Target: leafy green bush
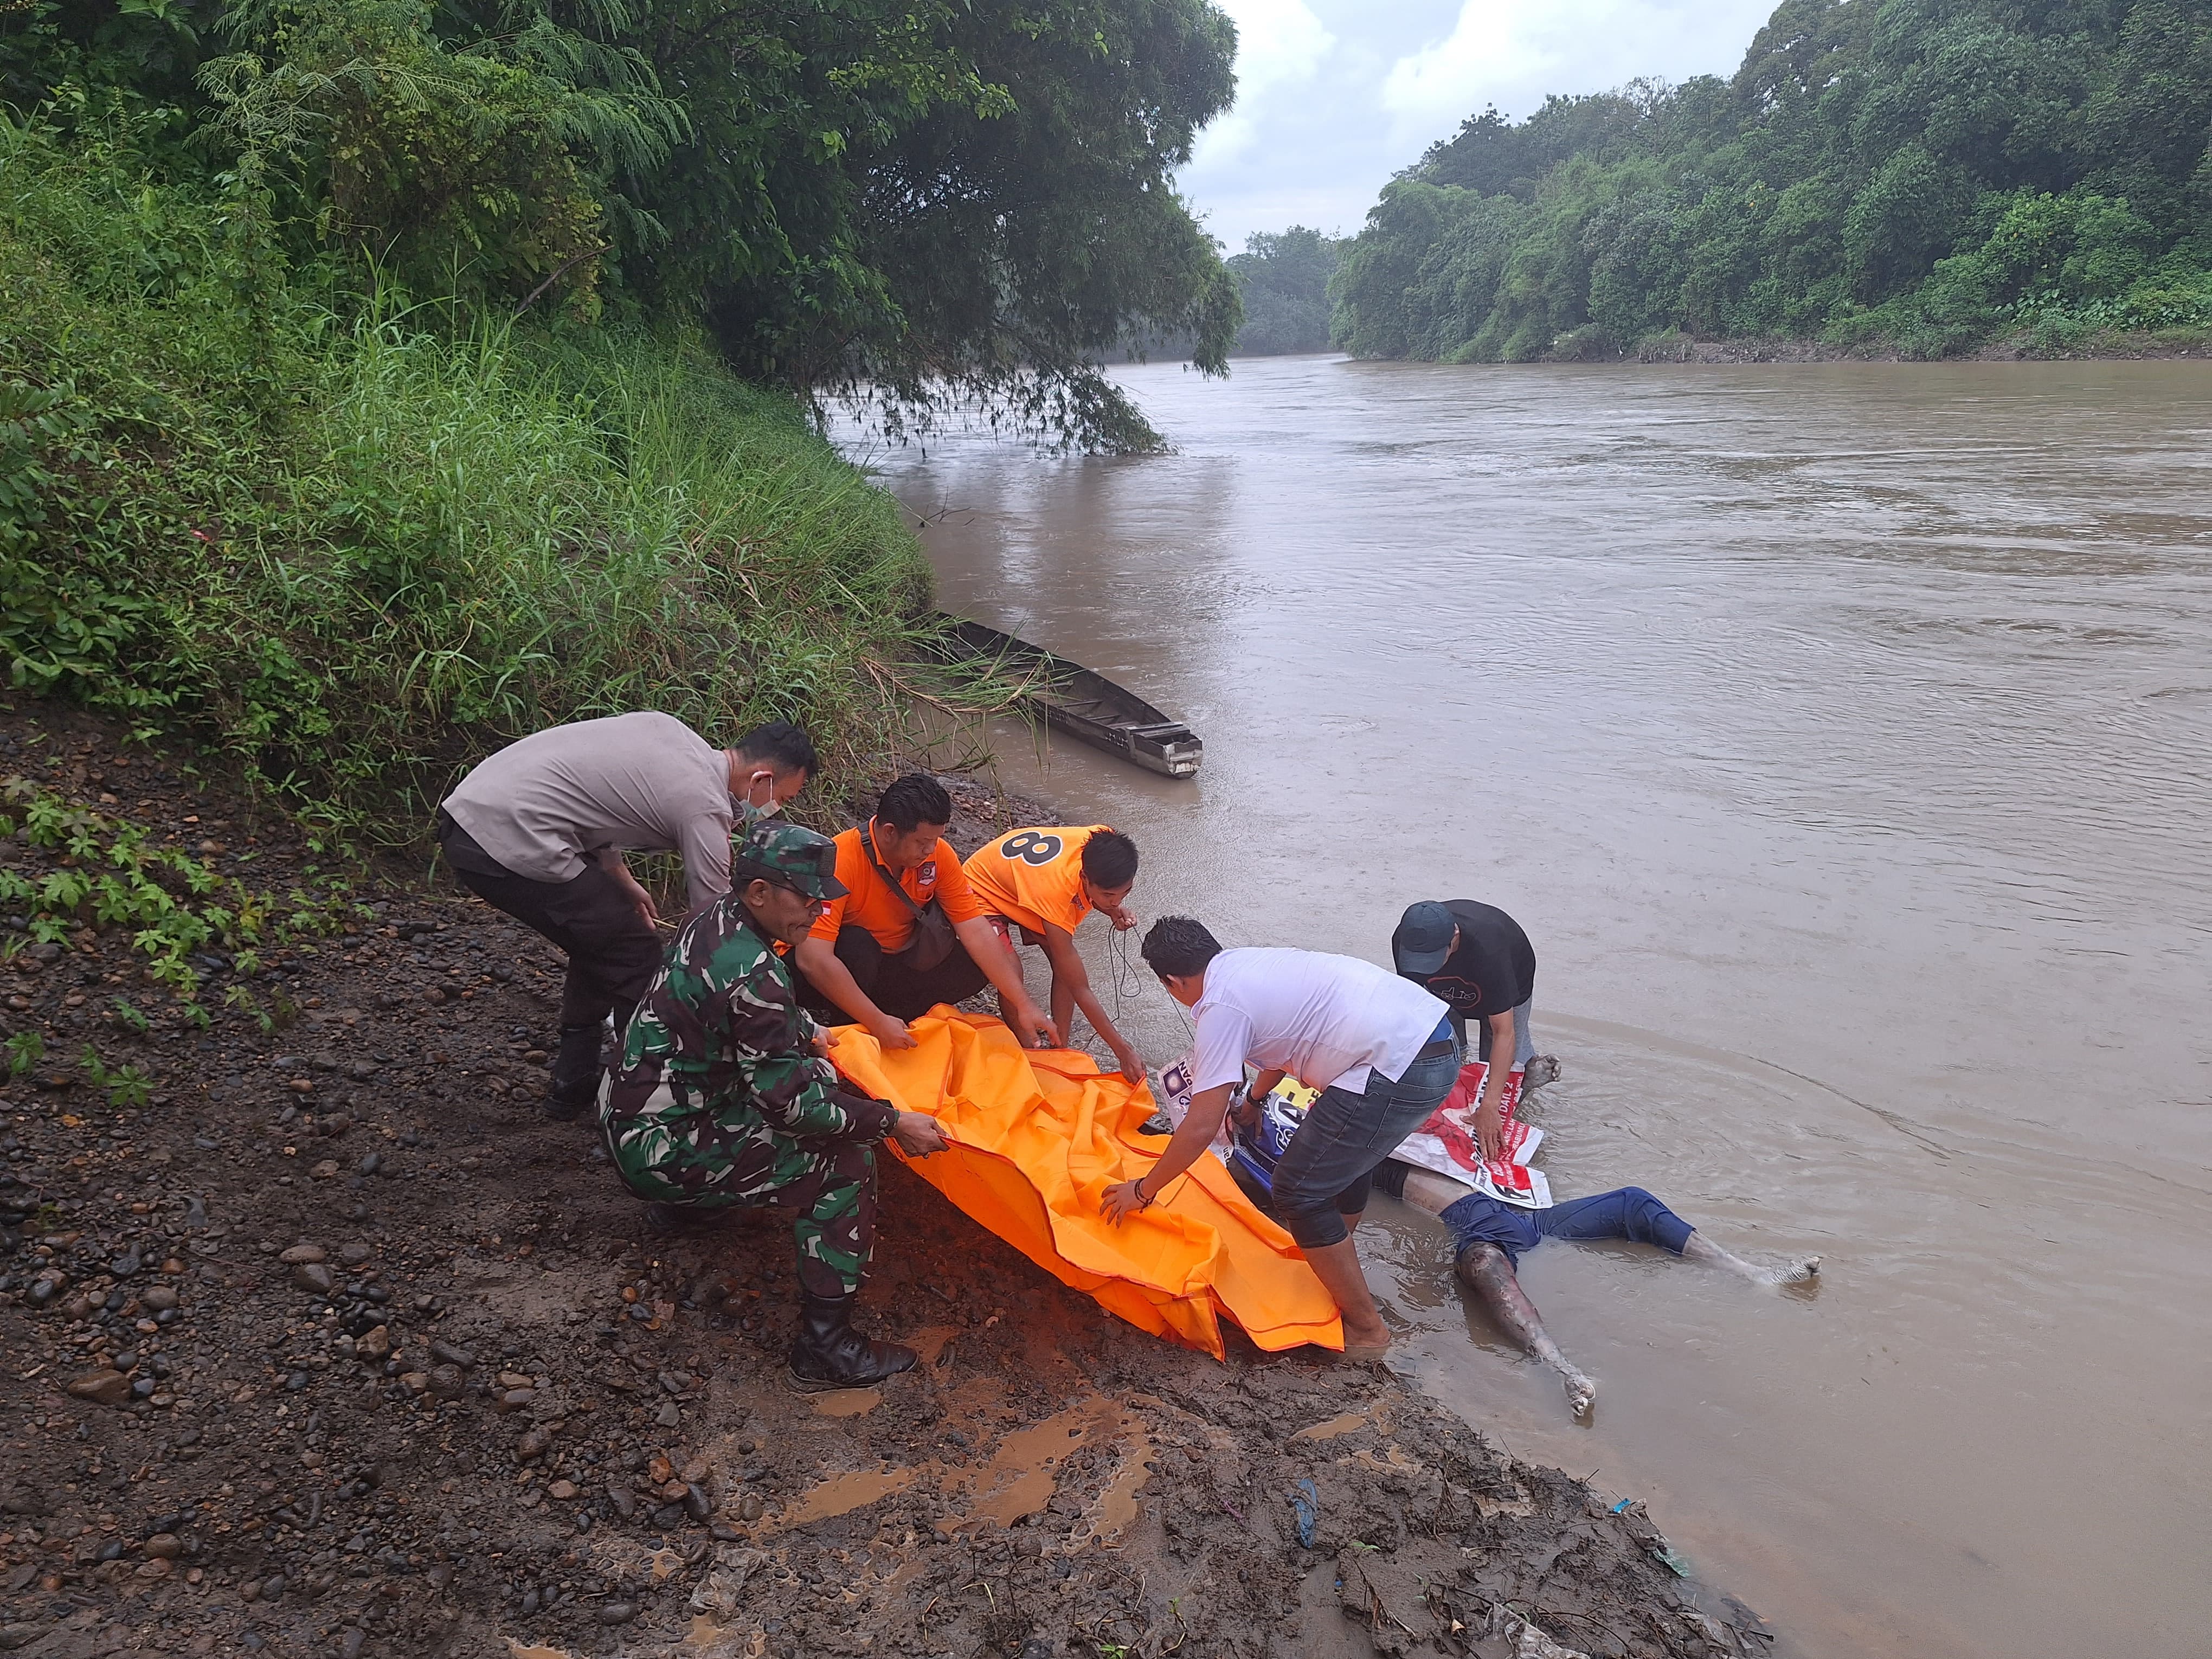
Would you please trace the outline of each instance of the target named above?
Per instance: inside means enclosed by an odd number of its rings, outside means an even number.
[[[0,645],[15,684],[202,736],[301,806],[374,840],[411,838],[456,767],[524,732],[559,720],[652,705],[722,733],[769,716],[803,719],[836,756],[878,749],[898,715],[886,668],[928,599],[927,570],[895,503],[829,449],[790,398],[737,383],[698,341],[672,333],[484,325],[381,294],[356,303],[318,266],[250,289],[220,187],[162,183],[134,162],[126,132],[64,147],[36,128],[0,131],[0,382],[16,412],[0,430],[0,479],[43,478],[37,508],[12,508]]]

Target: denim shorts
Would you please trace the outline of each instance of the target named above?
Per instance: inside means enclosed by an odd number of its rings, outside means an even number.
[[[1456,1081],[1462,1061],[1462,1049],[1455,1042],[1449,1052],[1413,1062],[1395,1082],[1372,1072],[1364,1091],[1357,1094],[1332,1086],[1318,1095],[1275,1169],[1273,1188],[1273,1209],[1301,1249],[1323,1248],[1340,1243],[1350,1235],[1344,1218],[1364,1212],[1374,1170],[1438,1107]]]

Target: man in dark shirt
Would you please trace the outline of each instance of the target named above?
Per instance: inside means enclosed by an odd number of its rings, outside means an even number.
[[[1479,1035],[1479,1058],[1488,1061],[1495,1051],[1504,1062],[1489,1067],[1474,1121],[1484,1156],[1498,1155],[1504,1088],[1512,1070],[1524,1071],[1524,1091],[1558,1074],[1557,1060],[1535,1055],[1528,1020],[1536,967],[1535,953],[1524,931],[1507,913],[1494,906],[1464,899],[1419,902],[1406,908],[1391,943],[1395,969],[1443,1001],[1462,1040],[1472,1020]]]

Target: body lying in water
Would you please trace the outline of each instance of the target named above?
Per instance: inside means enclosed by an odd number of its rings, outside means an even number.
[[[1538,1311],[1519,1284],[1516,1271],[1520,1255],[1549,1237],[1586,1241],[1616,1240],[1650,1244],[1681,1259],[1724,1269],[1753,1283],[1767,1286],[1810,1283],[1818,1273],[1820,1259],[1817,1255],[1767,1267],[1748,1262],[1711,1242],[1648,1191],[1631,1186],[1533,1211],[1509,1205],[1449,1178],[1391,1159],[1376,1170],[1374,1184],[1381,1190],[1438,1217],[1453,1232],[1455,1275],[1525,1351],[1560,1374],[1571,1407],[1578,1416],[1590,1410],[1596,1395],[1595,1382],[1569,1361],[1547,1331]]]

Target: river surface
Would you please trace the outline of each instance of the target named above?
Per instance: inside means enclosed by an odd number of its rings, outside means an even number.
[[[1810,1659],[2212,1654],[2212,368],[2192,363],[1496,369],[1299,359],[1240,362],[1226,383],[1155,365],[1116,372],[1177,452],[1162,459],[1053,461],[979,438],[878,459],[924,529],[945,604],[1106,672],[1201,731],[1201,778],[1175,785],[1059,742],[1040,761],[1018,730],[995,732],[1003,775],[1139,840],[1139,915],[1197,914],[1227,943],[1306,945],[1384,960],[1397,913],[1414,898],[1479,897],[1519,917],[1539,950],[1536,1031],[1566,1070],[1543,1104],[1544,1166],[1562,1197],[1638,1182],[1733,1248],[1826,1256],[1816,1296],[1764,1292],[1633,1248],[1545,1245],[1522,1275],[1559,1342],[1601,1384],[1593,1422],[1571,1422],[1558,1385],[1460,1304],[1435,1224],[1380,1200],[1362,1240],[1401,1337],[1397,1366],[1513,1449],[1641,1499],[1700,1574],[1743,1598]],[[1127,993],[1128,1028],[1158,1060],[1187,1041],[1179,1016],[1143,975]]]

